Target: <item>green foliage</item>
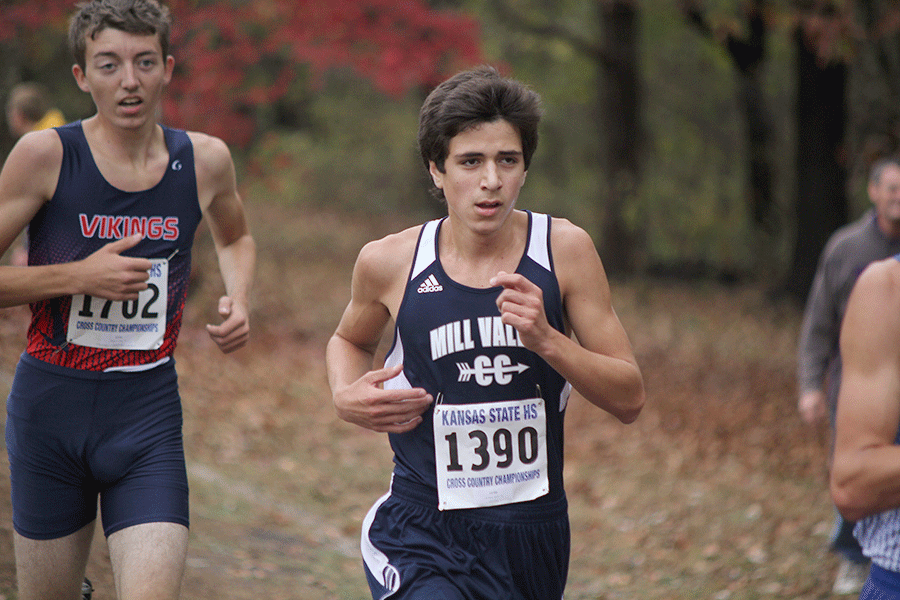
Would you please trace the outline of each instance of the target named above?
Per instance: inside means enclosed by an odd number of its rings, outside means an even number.
[[[699,263],[741,272],[759,267],[759,240],[747,215],[744,132],[736,99],[735,71],[723,46],[689,28],[675,2],[640,2],[643,131],[634,142],[643,145],[641,184],[623,216],[645,246],[644,263]],[[294,68],[294,76],[276,100],[267,100],[253,108],[254,145],[239,153],[246,170],[249,195],[305,205],[381,213],[397,211],[439,214],[444,208],[428,195],[428,183],[415,149],[416,116],[434,73],[394,97],[382,93],[388,87],[371,73],[400,75],[406,67],[366,71],[350,64],[334,69],[336,45],[320,45],[322,70],[310,63]],[[566,40],[522,31],[492,9],[498,0],[433,0],[416,4],[421,8],[464,11],[459,22],[477,22],[481,38],[481,58],[470,48],[465,60],[443,67],[448,72],[480,59],[533,86],[543,97],[545,112],[539,146],[519,205],[572,219],[593,233],[600,232],[606,178],[601,166],[603,130],[596,102],[601,92],[596,59]],[[792,6],[788,0],[773,2],[765,70],[766,97],[773,111],[776,199],[781,228],[766,257],[776,268],[784,263],[792,234],[793,154],[793,59],[790,40]],[[91,101],[72,84],[66,49],[50,40],[53,27],[18,39],[18,45],[0,47],[3,82],[33,77],[50,85],[70,119],[90,116]],[[595,0],[505,0],[522,14],[567,28],[582,41],[602,41]],[[273,73],[281,71],[286,55],[273,52],[248,62],[245,82],[251,98],[273,88]],[[713,27],[741,28],[741,4],[736,0],[697,0],[706,7]],[[213,77],[207,100],[238,97]],[[868,206],[860,180],[851,185],[857,211]],[[217,117],[215,105],[204,101],[196,103],[197,109]],[[178,57],[179,63],[209,64],[192,55]],[[210,6],[208,1],[179,0],[178,5]],[[212,62],[229,62],[221,55]]]
[[[696,262],[718,266],[722,268],[742,270],[753,262],[753,246],[748,244],[751,234],[743,204],[735,199],[743,198],[743,180],[736,171],[733,157],[717,148],[705,144],[700,129],[688,123],[680,123],[680,135],[658,140],[654,155],[654,168],[647,171],[640,198],[647,236],[648,253],[657,262]],[[705,177],[695,176],[705,172]]]
[[[645,236],[649,261],[661,263],[700,263],[744,270],[753,263],[752,247],[745,243],[751,232],[744,204],[745,187],[741,124],[735,101],[733,68],[723,48],[700,37],[686,25],[674,6],[666,10],[646,11],[643,16],[645,49],[643,62],[646,100],[644,116],[649,139],[646,148],[644,173],[636,213],[646,215]]]
[[[700,36],[687,25],[676,3],[641,2],[640,8],[644,130],[635,142],[643,145],[641,182],[633,202],[625,207],[625,221],[645,244],[643,263],[704,264],[716,269],[745,272],[759,267],[760,256],[746,205],[746,182],[742,124],[736,101],[734,68],[722,45]],[[539,148],[522,196],[523,205],[572,218],[590,231],[599,232],[605,181],[600,161],[603,132],[593,104],[601,91],[594,60],[564,41],[513,30],[491,10],[492,3],[469,2],[467,6],[481,17],[486,53],[490,61],[508,65],[510,74],[532,85],[543,97],[546,109]],[[779,165],[792,165],[789,124],[791,112],[791,59],[787,36],[777,30],[769,39],[766,83],[775,111]],[[598,30],[595,3],[584,0],[507,0],[516,8],[565,25],[581,38],[600,42],[603,32]],[[714,25],[740,27],[740,7],[736,1],[708,2]],[[776,174],[778,210],[784,213],[792,187],[789,168]],[[775,244],[772,258],[783,262],[786,255],[783,244]]]
[[[332,68],[350,68],[384,93],[398,98],[415,87],[437,84],[455,64],[479,61],[477,22],[456,13],[437,11],[421,0],[356,0],[325,4],[316,0],[169,0],[173,23],[171,52],[176,58],[176,68],[161,110],[167,122],[173,126],[211,133],[238,147],[249,147],[268,124],[260,121],[265,114],[259,107],[283,102],[299,79],[308,87]],[[67,17],[75,10],[71,0],[43,0],[38,11],[34,2],[12,1],[0,2],[0,79],[10,86],[27,77],[25,64],[34,64],[36,74],[51,64],[58,67],[55,49],[65,45]],[[35,47],[21,48],[33,40]]]
[[[431,215],[442,207],[428,194],[427,181],[415,145],[418,109],[421,99],[412,94],[400,99],[390,99],[374,90],[367,82],[346,72],[330,74],[320,93],[312,100],[309,108],[313,125],[311,129],[295,131],[273,130],[266,133],[246,160],[249,186],[247,195],[312,207],[378,213],[410,212]]]

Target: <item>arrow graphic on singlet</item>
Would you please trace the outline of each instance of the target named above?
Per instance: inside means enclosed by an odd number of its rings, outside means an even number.
[[[513,365],[503,365],[481,366],[473,367],[466,363],[456,363],[459,370],[459,375],[458,382],[464,382],[469,381],[473,375],[479,378],[485,375],[492,375],[496,378],[505,375],[516,373],[521,373],[530,367],[521,363]]]

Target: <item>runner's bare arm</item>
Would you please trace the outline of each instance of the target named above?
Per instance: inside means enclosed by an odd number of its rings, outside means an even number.
[[[238,191],[233,160],[227,146],[219,138],[192,132],[190,136],[194,147],[198,192],[202,209],[207,220],[215,246],[221,275],[225,286],[225,295],[219,299],[217,310],[223,321],[217,324],[207,324],[207,331],[223,352],[229,353],[245,345],[250,337],[250,296],[255,270],[256,250],[254,241],[247,225],[243,203]]]
[[[852,292],[842,325],[840,347],[843,365],[836,420],[834,461],[831,473],[831,491],[836,506],[847,519],[856,520],[888,509],[900,507],[900,445],[895,444],[900,424],[900,312],[896,309],[900,303],[900,261],[891,258],[871,264],[861,275]]]
[[[0,308],[19,305],[64,295],[82,293],[113,300],[135,299],[140,291],[146,288],[150,263],[148,259],[120,256],[122,252],[137,243],[138,239],[127,238],[113,242],[81,261],[51,265],[26,267],[0,266]],[[54,194],[62,161],[62,144],[57,133],[51,129],[25,134],[14,147],[0,172],[0,254],[6,252],[33,217]]]
[[[344,420],[375,431],[398,433],[411,430],[421,422],[421,415],[433,398],[421,388],[401,390],[383,390],[382,383],[400,373],[402,364],[392,368],[372,369],[375,353],[384,330],[399,302],[412,254],[408,238],[402,243],[404,233],[366,244],[360,253],[355,265],[351,285],[351,299],[334,334],[329,341],[326,351],[327,371],[337,415]]]
[[[626,423],[634,422],[643,407],[644,395],[643,380],[626,333],[612,307],[609,287],[601,262],[591,239],[586,232],[563,219],[554,219],[552,226],[552,250],[567,320],[578,342],[551,327],[546,319],[541,289],[520,275],[501,273],[492,282],[505,288],[498,299],[503,322],[515,327],[523,344],[538,354],[572,384],[575,389],[589,401]]]

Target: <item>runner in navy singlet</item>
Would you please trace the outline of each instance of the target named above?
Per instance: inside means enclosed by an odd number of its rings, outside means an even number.
[[[561,599],[569,562],[569,525],[563,481],[563,418],[571,389],[627,424],[637,418],[645,400],[642,379],[626,334],[611,305],[609,287],[593,243],[587,233],[567,221],[514,208],[536,145],[541,101],[533,91],[485,66],[450,78],[431,92],[420,113],[419,148],[438,195],[447,202],[448,216],[365,245],[354,268],[351,299],[327,349],[327,367],[337,413],[342,419],[389,435],[395,464],[389,493],[377,501],[364,520],[361,547],[372,598],[487,599]],[[395,320],[394,341],[383,368],[373,369],[374,354],[386,324]]]
[[[840,342],[842,373],[837,405],[833,462],[830,485],[835,504],[846,519],[857,522],[853,532],[860,544],[863,554],[871,560],[871,570],[860,595],[860,600],[900,600],[900,461],[900,309],[900,255],[871,263],[858,278],[850,295],[841,329]],[[900,228],[900,202],[895,202],[888,214],[895,227]]]
[[[19,600],[76,597],[84,576],[99,502],[119,599],[173,599],[179,597],[188,541],[188,490],[182,439],[182,414],[174,357],[190,272],[192,242],[201,217],[208,217],[226,290],[217,307],[223,322],[207,326],[210,336],[226,354],[243,346],[249,337],[248,304],[255,259],[255,245],[248,231],[229,150],[221,140],[202,134],[171,129],[156,124],[162,93],[173,72],[174,60],[169,54],[169,14],[154,0],[93,0],[80,5],[69,26],[78,87],[92,96],[97,112],[93,117],[58,128],[25,134],[14,147],[0,173],[0,253],[28,226],[28,267],[0,266],[0,307],[30,304],[32,314],[26,350],[20,359],[7,403],[6,441],[10,465]]]

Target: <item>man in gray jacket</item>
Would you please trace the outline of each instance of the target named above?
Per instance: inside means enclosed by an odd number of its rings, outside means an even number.
[[[799,343],[798,364],[799,411],[804,421],[813,424],[828,416],[833,429],[841,372],[841,361],[839,351],[839,334],[850,293],[857,278],[866,266],[872,262],[900,253],[900,158],[887,158],[877,161],[871,168],[867,192],[874,206],[858,220],[837,230],[832,236],[823,251],[806,306]],[[831,548],[842,558],[833,589],[835,594],[851,594],[859,592],[868,570],[868,558],[864,556],[852,532],[854,523],[846,521],[836,512],[836,522],[831,541]]]

